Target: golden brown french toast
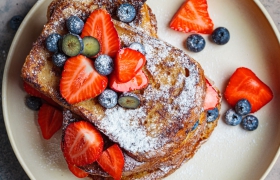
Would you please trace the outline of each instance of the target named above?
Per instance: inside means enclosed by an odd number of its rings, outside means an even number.
[[[205,94],[205,79],[203,70],[197,62],[191,58],[184,52],[160,40],[151,37],[145,33],[126,24],[118,21],[113,21],[118,32],[122,45],[127,46],[133,42],[139,42],[145,45],[147,53],[146,55],[147,63],[144,70],[149,80],[149,86],[138,94],[141,101],[141,107],[135,110],[127,110],[117,106],[117,107],[107,110],[100,106],[95,98],[91,99],[72,105],[68,104],[61,96],[59,90],[59,83],[61,70],[55,67],[50,60],[51,54],[46,49],[44,43],[47,36],[51,33],[56,32],[62,35],[66,33],[64,24],[66,19],[71,15],[77,15],[84,19],[96,8],[96,4],[90,3],[86,4],[79,1],[61,3],[55,10],[47,24],[45,26],[41,35],[35,43],[22,68],[22,76],[24,80],[43,93],[51,98],[62,106],[70,109],[77,114],[91,121],[101,131],[113,141],[119,143],[122,148],[126,150],[128,154],[139,161],[148,161],[171,154],[175,148],[181,148],[177,145],[187,136],[186,131],[190,130],[200,115],[203,111],[203,105]],[[116,125],[115,123],[124,125],[117,130],[108,128]],[[124,130],[120,130],[124,127],[129,127]],[[118,122],[114,120],[118,117]]]

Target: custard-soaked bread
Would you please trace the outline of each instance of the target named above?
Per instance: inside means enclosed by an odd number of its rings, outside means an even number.
[[[160,40],[151,37],[139,29],[134,28],[126,24],[113,20],[123,46],[127,46],[133,42],[140,42],[145,46],[147,63],[143,70],[148,77],[149,83],[147,88],[137,92],[141,102],[140,108],[133,110],[127,110],[117,106],[111,109],[105,109],[101,107],[95,98],[72,105],[68,104],[61,96],[59,90],[59,83],[61,75],[61,70],[53,65],[51,61],[51,53],[47,51],[44,44],[47,36],[55,32],[62,35],[67,33],[65,26],[66,19],[72,15],[76,15],[84,19],[97,7],[95,3],[86,1],[72,1],[70,2],[62,2],[55,9],[46,25],[27,58],[22,69],[22,76],[24,80],[43,93],[50,97],[62,106],[71,110],[91,122],[101,131],[113,141],[118,143],[126,151],[128,155],[139,161],[150,161],[159,158],[165,157],[173,153],[177,149],[183,148],[181,142],[185,139],[193,126],[202,113],[206,87],[204,74],[201,66],[184,52]]]

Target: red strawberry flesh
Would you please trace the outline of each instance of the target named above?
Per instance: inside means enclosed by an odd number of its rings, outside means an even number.
[[[93,11],[91,15],[88,18],[82,31],[81,36],[82,38],[86,36],[91,36],[96,38],[99,42],[101,47],[100,52],[100,54],[104,54],[108,55],[114,58],[120,48],[120,41],[118,35],[118,34],[111,19],[111,17],[109,13],[104,9],[99,9],[94,11]]]
[[[118,80],[118,81],[123,82],[127,82],[133,78],[140,70],[144,65],[146,63],[146,59],[144,55],[141,53],[135,50],[128,48],[123,48],[125,49],[121,49],[117,54],[115,62],[115,69]]]
[[[114,74],[113,73],[110,77],[109,86],[112,90],[114,90],[118,92],[127,92],[135,90],[137,90],[145,88],[148,84],[148,79],[142,70],[140,70],[131,80],[125,83],[118,81],[117,76]]]
[[[218,92],[216,91],[207,79],[206,80],[206,87],[207,85],[206,95],[204,103],[204,110],[209,110],[215,108],[219,102]]]
[[[98,159],[102,152],[103,148],[103,143],[104,145],[103,139],[100,133],[91,123],[84,121],[78,121],[80,122],[76,122],[69,124],[65,130],[64,135],[64,139],[62,147],[63,153],[66,160],[69,164],[72,164],[78,166],[82,166],[90,164],[94,162]]]
[[[58,110],[52,106],[45,103],[41,106],[41,107],[38,114],[38,123],[40,127],[42,134],[42,135],[44,138],[45,139],[49,139],[60,129],[62,125],[63,117],[62,112],[59,110]]]
[[[230,105],[233,106],[241,99],[247,99],[250,103],[252,107],[251,111],[252,113],[257,111],[273,99],[273,93],[271,89],[263,82],[256,76],[256,74],[249,69],[244,67],[240,67],[233,73],[229,81],[224,94],[225,98]]]
[[[82,55],[78,55],[67,60],[64,66],[64,69],[62,73],[62,77],[60,83],[60,90],[61,94],[70,104],[74,104],[82,101],[88,99],[93,98],[103,92],[107,85],[108,81],[107,77],[101,75],[94,69],[94,65],[92,61],[88,58]]]
[[[77,177],[80,178],[84,178],[88,176],[88,173],[79,168],[75,165],[71,164],[68,164],[68,167],[71,172]]]
[[[207,34],[211,34],[213,30],[214,25],[209,15],[208,10],[208,5],[206,0],[186,0],[176,13],[172,19],[170,23],[170,27],[175,30],[183,32],[190,32]]]
[[[121,178],[122,173],[124,165],[124,157],[122,151],[118,145],[116,144],[113,145],[104,151],[103,152],[100,157],[97,161],[101,168],[109,174],[116,180],[120,180]]]

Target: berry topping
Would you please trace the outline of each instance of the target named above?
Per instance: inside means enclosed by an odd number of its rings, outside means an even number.
[[[198,119],[192,128],[191,131],[195,130],[198,126],[199,125],[199,121]]]
[[[137,90],[145,88],[148,84],[148,80],[146,76],[142,70],[140,70],[136,75],[135,77],[134,77],[129,81],[125,83],[120,82],[117,78],[116,75],[113,74],[110,76],[109,87],[115,91],[120,92],[127,92],[135,90]]]
[[[247,115],[249,116],[245,116],[242,120],[241,126],[246,130],[251,131],[255,130],[256,129],[257,129],[259,123],[257,118],[256,117],[252,115]]]
[[[84,25],[84,23],[79,17],[75,16],[71,15],[73,16],[71,16],[67,19],[66,24],[67,28],[70,33],[79,34],[82,32]]]
[[[191,32],[198,33],[211,34],[213,30],[214,25],[209,15],[207,1],[205,0],[188,0],[184,2],[184,3],[177,12],[172,19],[170,23],[170,27],[175,30],[183,32]]]
[[[103,152],[100,157],[97,161],[101,168],[109,174],[116,180],[120,180],[121,178],[124,165],[125,161],[124,162],[124,157],[122,151],[118,145],[116,144],[113,145],[104,151]]]
[[[126,82],[130,81],[141,69],[145,64],[146,63],[146,59],[144,55],[141,53],[135,50],[128,48],[123,48],[125,49],[121,49],[117,54],[115,61],[115,73],[117,77],[118,81],[125,83]]]
[[[82,52],[82,54],[88,57],[92,57],[98,54],[100,50],[100,45],[97,39],[93,37],[89,36],[85,36],[82,40],[83,40],[84,48]]]
[[[117,10],[117,17],[118,17],[120,21],[127,23],[132,22],[136,16],[136,10],[133,5],[126,3],[122,4],[121,4]]]
[[[235,106],[235,110],[236,112],[237,113],[242,116],[245,115],[249,114],[251,111],[251,105],[249,101],[245,99],[240,99],[242,100],[239,100]]]
[[[98,100],[100,104],[101,105],[106,108],[114,108],[112,107],[116,106],[118,97],[117,93],[112,90],[108,89],[105,90],[99,95]]]
[[[223,45],[227,43],[228,42],[230,38],[230,34],[228,30],[229,29],[227,29],[223,27],[220,27],[216,28],[213,32],[211,36],[213,41],[217,44],[219,45]]]
[[[201,35],[197,34],[193,34],[189,36],[188,37],[186,41],[186,45],[187,49],[193,52],[199,52],[203,50],[205,46],[206,43],[204,38]]]
[[[219,115],[219,111],[217,107],[213,108],[215,109],[209,110],[207,112],[207,121],[208,123],[211,122],[215,121],[218,117]]]
[[[209,110],[215,108],[219,102],[218,92],[216,91],[207,79],[206,80],[206,95],[204,103],[204,110]]]
[[[136,94],[130,93],[123,93],[118,100],[118,104],[124,108],[133,109],[134,109],[138,108],[140,104],[140,100],[138,96]]]
[[[130,43],[129,48],[136,50],[144,55],[146,54],[146,51],[144,45],[140,43],[136,42],[135,42],[131,44]]]
[[[38,97],[32,96],[27,96],[26,99],[26,105],[29,109],[33,110],[38,111],[42,105],[42,99]]]
[[[59,48],[58,47],[58,43],[59,39],[63,38],[61,37],[62,36],[56,33],[52,33],[54,34],[50,34],[46,39],[46,47],[48,51],[53,52],[58,52]]]
[[[16,31],[19,27],[24,18],[24,17],[20,15],[15,15],[17,16],[14,16],[10,19],[9,24],[9,26],[11,29]]]
[[[80,178],[84,178],[88,176],[88,173],[79,168],[75,165],[71,164],[68,163],[68,167],[69,169],[76,177]]]
[[[52,106],[48,105],[49,104],[44,103],[41,107],[38,114],[38,123],[40,127],[42,134],[45,139],[49,139],[60,129],[62,125],[63,117],[62,112],[59,110],[58,110]]]
[[[98,130],[90,123],[86,121],[80,121],[78,122],[74,122],[68,125],[64,133],[64,138],[62,144],[62,150],[65,158],[68,163],[74,165],[78,166],[82,166],[90,164],[96,161],[100,156],[102,152],[103,148],[103,144],[104,144],[102,136]]]
[[[224,94],[225,98],[229,104],[233,107],[234,107],[237,102],[241,99],[247,99],[250,103],[252,108],[251,111],[252,113],[257,111],[265,105],[270,101],[271,101],[273,97],[273,93],[270,88],[255,75],[250,69],[243,67],[241,67],[236,70],[232,75],[229,81]]]
[[[242,117],[236,113],[233,109],[229,109],[226,113],[225,118],[225,122],[229,125],[235,126],[241,123]]]
[[[52,57],[52,62],[53,62],[55,66],[59,67],[63,67],[65,63],[68,58],[65,54],[61,53],[55,53]]]
[[[75,34],[69,34],[71,33],[64,35],[62,42],[62,51],[68,56],[72,57],[77,55],[81,52],[83,51],[83,42],[80,36],[79,36]]]
[[[62,77],[60,83],[60,90],[62,97],[64,97],[69,104],[74,104],[87,99],[96,97],[103,92],[107,85],[108,80],[106,76],[100,75],[94,68],[93,61],[88,58],[82,55],[77,55],[79,56],[72,57],[67,60],[64,66],[64,69],[62,73]]]
[[[110,15],[106,10],[102,9],[98,9],[98,10],[93,11],[91,15],[88,18],[86,22],[83,30],[81,34],[82,38],[86,36],[92,36],[96,38],[99,41],[100,45],[100,54],[105,54],[110,56],[111,57],[115,57],[115,56],[120,48],[120,41],[118,35],[118,34],[111,19]]]
[[[95,70],[100,74],[105,76],[111,74],[111,73],[113,70],[114,66],[113,61],[111,57],[107,55],[99,55],[96,59],[94,63]]]

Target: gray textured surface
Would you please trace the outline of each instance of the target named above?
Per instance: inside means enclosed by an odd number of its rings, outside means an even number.
[[[1,22],[0,29],[0,79],[2,83],[2,78],[4,67],[8,52],[10,46],[13,38],[16,32],[12,30],[8,27],[8,22],[12,17],[16,15],[20,15],[25,16],[33,5],[38,1],[36,0],[0,0],[0,18]],[[0,110],[0,180],[22,180],[29,179],[20,165],[13,151],[11,146],[6,132],[5,125],[3,119],[3,114]],[[279,31],[280,29],[280,0],[260,0],[272,17]],[[280,160],[279,158],[274,167],[266,179],[269,180],[276,180],[280,179]]]

